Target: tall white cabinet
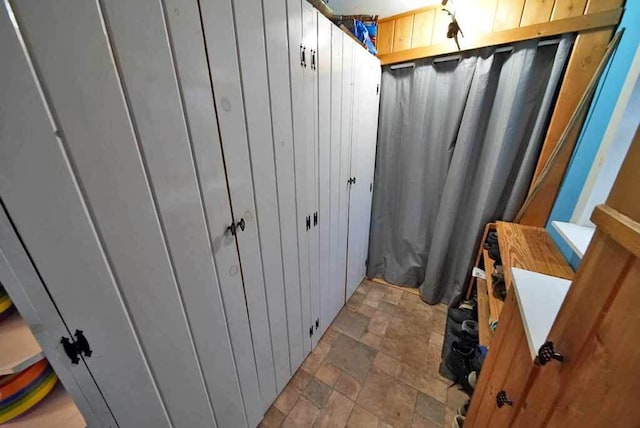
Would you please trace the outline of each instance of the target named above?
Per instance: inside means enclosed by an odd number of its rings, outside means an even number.
[[[376,143],[380,62],[303,0],[276,0],[266,5],[250,0],[183,0],[79,3],[66,0],[53,4],[25,1],[4,3],[0,11],[0,54],[8,66],[0,70],[0,130],[0,251],[7,268],[0,264],[0,281],[26,298],[15,301],[47,322],[37,325],[47,357],[70,376],[60,378],[80,406],[90,426],[152,427],[255,427],[363,278],[366,264]],[[94,352],[77,366],[68,362],[59,344],[61,334],[72,336],[74,329],[82,329]]]

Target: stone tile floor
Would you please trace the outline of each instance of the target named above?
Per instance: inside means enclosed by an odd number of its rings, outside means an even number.
[[[456,410],[468,397],[438,373],[446,316],[446,305],[430,306],[422,302],[419,296],[412,292],[364,280],[294,376],[267,412],[260,426],[265,428],[282,427],[413,427],[450,427]]]

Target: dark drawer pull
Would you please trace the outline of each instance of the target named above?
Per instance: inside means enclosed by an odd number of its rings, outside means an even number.
[[[553,342],[547,341],[540,347],[536,361],[539,365],[543,366],[553,359],[558,360],[556,361],[563,362],[563,357],[560,353],[555,352]]]
[[[513,406],[513,402],[509,399],[508,398],[505,391],[503,390],[496,395],[496,404],[498,408],[502,408],[505,405]]]

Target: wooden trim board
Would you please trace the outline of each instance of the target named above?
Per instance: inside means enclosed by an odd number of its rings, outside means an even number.
[[[471,40],[460,39],[462,50],[467,50],[550,36],[574,32],[579,32],[607,27],[607,31],[612,32],[614,27],[619,21],[622,15],[623,9],[617,8],[608,11],[573,17],[516,28],[483,35]],[[438,44],[378,55],[382,65],[390,64],[457,52],[457,48],[453,40]]]
[[[600,205],[596,207],[591,218],[594,224],[596,224],[600,230],[610,236],[622,246],[637,257],[640,257],[640,223],[632,219],[607,205]]]

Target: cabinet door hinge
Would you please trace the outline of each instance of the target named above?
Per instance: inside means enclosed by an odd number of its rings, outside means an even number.
[[[65,352],[70,359],[72,364],[79,364],[80,356],[89,357],[92,355],[92,351],[88,342],[88,341],[81,330],[76,330],[74,336],[75,336],[75,340],[66,337],[62,337],[60,342],[63,346]]]

